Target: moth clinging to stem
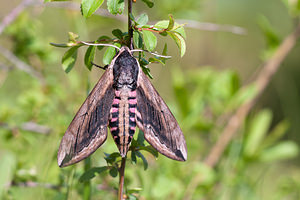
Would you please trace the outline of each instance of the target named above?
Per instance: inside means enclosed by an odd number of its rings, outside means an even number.
[[[184,161],[187,159],[187,152],[186,143],[182,132],[176,120],[164,101],[160,96],[142,70],[137,59],[133,57],[131,50],[127,47],[123,46],[114,58],[73,119],[62,139],[58,153],[58,166],[63,167],[79,162],[87,157],[99,148],[105,141],[107,137],[107,128],[109,125],[110,131],[122,157],[126,156],[135,131],[136,126],[143,131],[145,139],[159,152],[168,157],[175,160]]]

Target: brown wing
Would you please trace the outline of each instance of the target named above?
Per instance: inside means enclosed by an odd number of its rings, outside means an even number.
[[[172,159],[181,161],[185,161],[187,158],[187,152],[186,143],[182,132],[175,118],[163,100],[160,96],[144,73],[140,70],[138,79],[137,96],[137,126],[144,132],[144,136],[147,141],[157,150],[164,155]]]
[[[108,68],[98,82],[75,116],[68,128],[63,137],[59,148],[57,160],[60,167],[64,167],[78,162],[82,160],[87,157],[103,144],[107,137],[107,130],[109,115],[114,95],[114,91],[112,87],[113,80],[112,69]]]

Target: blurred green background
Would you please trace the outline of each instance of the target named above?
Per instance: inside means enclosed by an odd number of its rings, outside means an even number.
[[[159,37],[157,50],[162,50],[165,41],[169,47],[168,55],[172,56],[165,66],[154,64],[149,66],[154,77],[153,84],[165,100],[176,117],[184,133],[188,148],[188,160],[184,162],[173,161],[161,155],[156,159],[150,154],[144,153],[150,166],[145,171],[141,159],[135,164],[128,162],[126,168],[125,187],[129,198],[136,199],[300,199],[299,135],[300,127],[300,92],[299,44],[290,52],[246,119],[214,169],[209,168],[203,162],[226,125],[231,114],[254,93],[250,87],[240,91],[242,86],[250,84],[284,38],[293,31],[299,20],[299,1],[291,0],[166,0],[154,1],[154,6],[151,10],[143,3],[138,0],[133,9],[135,14],[148,13],[151,22],[169,18],[167,14],[173,14],[174,18],[182,23],[186,21],[187,49],[185,56],[181,58],[175,43],[169,38]],[[85,172],[84,161],[73,166],[61,169],[57,166],[56,156],[60,140],[74,115],[86,97],[88,92],[92,88],[103,72],[98,69],[93,68],[91,72],[84,67],[84,48],[80,49],[74,70],[66,74],[61,66],[61,59],[66,49],[51,47],[49,42],[62,43],[67,42],[67,35],[70,31],[79,34],[82,41],[92,41],[103,35],[111,36],[111,31],[116,28],[126,31],[127,23],[111,16],[95,15],[85,20],[78,9],[65,8],[61,2],[52,2],[44,4],[39,1],[31,1],[16,19],[6,27],[0,36],[0,199],[90,199],[84,195],[87,188],[91,191],[91,199],[116,199],[118,179],[105,172],[92,179],[90,183],[80,182],[79,177]],[[105,166],[104,152],[111,153],[118,150],[109,136],[106,142],[91,158],[91,166],[96,167]],[[6,1],[2,0],[0,4],[0,17],[2,22],[21,1],[17,0]],[[189,27],[196,22],[207,22],[216,24],[219,28],[215,31],[204,30],[203,26]],[[96,53],[96,62],[102,66],[103,51]],[[243,34],[232,33],[233,26],[242,28]],[[28,65],[32,70],[28,71]]]

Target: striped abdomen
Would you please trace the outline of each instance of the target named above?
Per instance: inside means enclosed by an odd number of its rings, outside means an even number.
[[[110,113],[110,118],[109,122],[110,130],[114,139],[114,140],[117,145],[119,150],[122,157],[125,157],[127,153],[129,145],[132,139],[135,132],[136,122],[135,123],[136,105],[137,104],[136,97],[136,90],[132,91],[125,89],[115,90],[115,95]]]

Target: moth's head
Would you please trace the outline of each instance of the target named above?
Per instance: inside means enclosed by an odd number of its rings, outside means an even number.
[[[133,56],[130,49],[128,47],[124,46],[123,45],[117,55],[113,64],[113,66],[114,86],[119,88],[125,86],[131,88],[135,88],[137,83],[137,79],[139,67],[138,62]]]
[[[120,49],[119,53],[117,54],[120,55],[124,53],[129,53],[130,56],[132,56],[131,50],[126,46],[122,46]]]

